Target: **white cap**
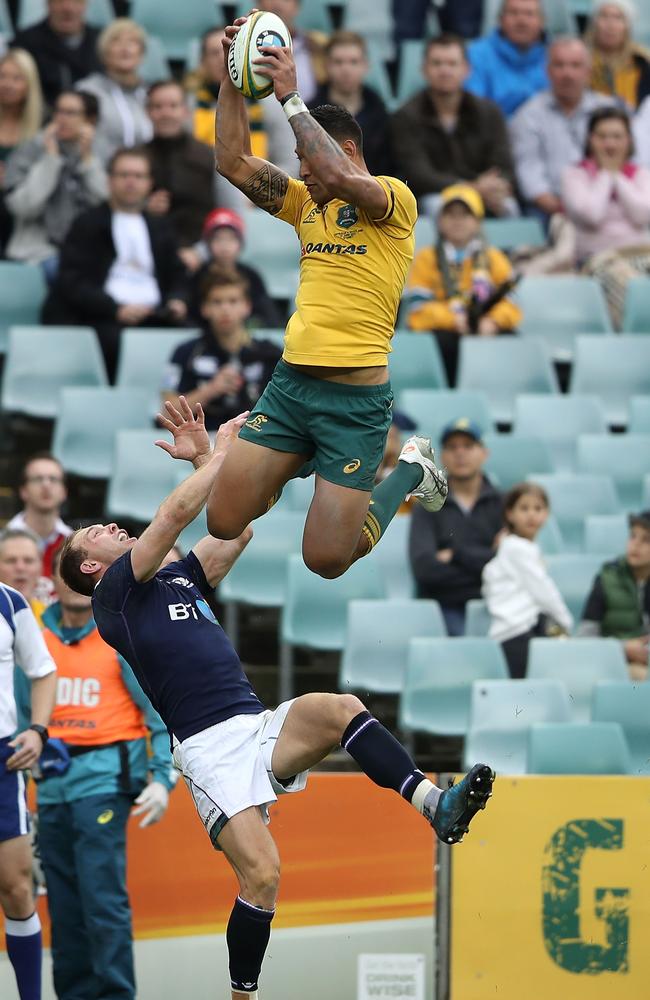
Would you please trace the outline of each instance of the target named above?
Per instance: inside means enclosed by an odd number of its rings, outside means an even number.
[[[623,14],[632,29],[636,15],[636,10],[632,0],[596,0],[593,7],[592,20],[597,14],[600,9],[605,6],[616,6]]]

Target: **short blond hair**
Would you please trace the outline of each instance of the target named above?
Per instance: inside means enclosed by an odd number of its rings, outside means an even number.
[[[102,63],[105,63],[107,51],[111,44],[120,36],[126,34],[130,34],[136,37],[144,54],[147,47],[147,35],[144,29],[136,22],[129,18],[117,18],[112,21],[103,29],[98,38],[97,45],[97,50]]]

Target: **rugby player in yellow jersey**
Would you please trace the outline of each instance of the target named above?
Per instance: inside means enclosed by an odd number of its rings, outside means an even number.
[[[301,180],[295,180],[270,163],[252,155],[244,99],[226,74],[217,103],[216,162],[218,171],[246,194],[254,203],[295,228],[301,244],[300,282],[295,311],[287,326],[283,359],[222,465],[208,502],[208,526],[212,534],[223,539],[236,538],[250,521],[270,508],[285,485],[309,461],[315,473],[315,494],[305,524],[302,553],[307,566],[322,577],[336,577],[372,549],[408,493],[431,511],[442,507],[448,490],[444,475],[436,468],[430,440],[413,436],[405,445],[394,473],[373,489],[391,419],[392,398],[387,363],[399,302],[414,250],[415,198],[405,184],[392,177],[372,177],[364,163],[361,130],[348,111],[328,104],[309,112],[297,92],[295,63],[291,51],[282,47],[262,47],[256,68],[273,80],[275,98],[281,103],[295,134]],[[230,45],[246,18],[239,18],[222,39],[226,61]]]

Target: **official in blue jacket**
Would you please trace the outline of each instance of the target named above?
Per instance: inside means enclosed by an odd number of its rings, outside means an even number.
[[[468,55],[471,67],[471,74],[465,85],[467,90],[480,97],[487,98],[497,103],[506,117],[510,116],[528,99],[548,87],[546,67],[547,53],[544,37],[544,19],[540,0],[503,0],[498,27],[484,37],[477,40],[469,46]]]

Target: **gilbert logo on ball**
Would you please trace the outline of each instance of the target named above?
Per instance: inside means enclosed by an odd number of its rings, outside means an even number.
[[[265,98],[273,92],[273,83],[269,78],[258,73],[253,61],[260,57],[260,49],[265,46],[275,46],[292,48],[291,36],[284,22],[275,14],[259,11],[247,19],[240,29],[229,49],[228,64],[229,75],[234,85],[246,97],[258,100]]]

